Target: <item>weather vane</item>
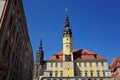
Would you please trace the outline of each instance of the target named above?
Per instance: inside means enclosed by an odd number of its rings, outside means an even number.
[[[68,14],[68,10],[69,9],[65,8],[66,12],[66,16]]]

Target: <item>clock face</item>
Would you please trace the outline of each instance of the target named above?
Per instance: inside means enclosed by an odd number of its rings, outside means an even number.
[[[65,61],[71,61],[71,55],[65,55]]]
[[[63,67],[68,69],[69,67],[69,69],[72,68],[73,70],[73,62],[64,62],[63,65]]]
[[[66,65],[67,68],[71,67],[70,66],[70,62],[67,62]]]

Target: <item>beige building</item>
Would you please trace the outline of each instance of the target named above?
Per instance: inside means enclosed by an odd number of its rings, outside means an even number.
[[[33,64],[33,53],[30,40],[29,37],[27,26],[26,22],[25,15],[23,7],[22,0],[0,0],[0,80],[32,80]]]
[[[107,59],[97,54],[86,49],[74,50],[72,44],[72,29],[71,29],[69,24],[68,13],[65,18],[65,25],[63,31],[63,35],[62,40],[63,49],[60,51],[56,53],[52,56],[50,57],[46,60],[42,59],[44,58],[44,54],[42,48],[42,40],[40,46],[36,54],[36,62],[34,66],[34,69],[33,80],[113,80],[111,73],[108,67]]]

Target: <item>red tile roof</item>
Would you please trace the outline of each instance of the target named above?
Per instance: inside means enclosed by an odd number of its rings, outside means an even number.
[[[110,67],[111,68],[112,68],[117,65],[120,65],[120,64],[116,64],[119,62],[120,62],[120,57],[118,57],[114,58],[115,59],[111,62]]]
[[[85,49],[80,49],[82,50],[73,50],[74,61],[77,61],[81,60],[86,61],[91,60],[95,61],[96,60],[106,60],[106,58],[102,57],[97,54],[95,54],[95,53]],[[61,51],[57,53],[48,59],[47,61],[63,61],[63,52],[61,49]]]

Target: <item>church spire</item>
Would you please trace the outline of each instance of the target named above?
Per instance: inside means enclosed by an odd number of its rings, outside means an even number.
[[[42,48],[42,38],[40,41],[40,44],[36,54],[36,63],[42,65],[44,60],[44,52]]]
[[[39,49],[43,50],[42,49],[42,37],[40,41],[40,45]]]
[[[66,11],[65,22],[63,33],[63,38],[66,34],[71,37],[72,37],[72,32],[70,28],[69,20],[68,15],[68,11],[66,7]]]
[[[42,39],[41,37],[40,44],[39,48],[37,52],[38,53],[43,53],[42,41]]]

